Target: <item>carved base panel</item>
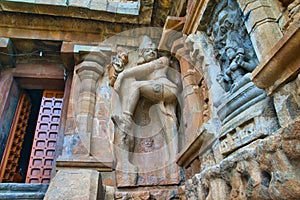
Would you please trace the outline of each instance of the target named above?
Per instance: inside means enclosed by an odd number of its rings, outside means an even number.
[[[253,82],[250,82],[250,80],[246,80],[247,76],[250,76],[245,74],[245,78],[244,76],[245,81],[244,85],[234,91],[229,92],[224,95],[224,97],[220,98],[222,100],[222,104],[218,105],[217,108],[217,112],[219,117],[223,124],[227,123],[239,114],[251,107],[258,102],[264,99],[265,99],[266,95],[264,91],[265,90],[260,89],[255,86]]]
[[[153,189],[149,190],[142,188],[137,189],[139,190],[133,191],[117,191],[114,196],[114,199],[119,200],[119,199],[124,200],[129,200],[133,199],[146,200],[155,199],[159,200],[172,199],[178,199],[178,191],[177,187],[173,187],[175,188],[161,189]]]
[[[300,166],[298,161],[300,157],[299,145],[300,139],[300,121],[296,121],[286,127],[279,130],[273,135],[269,136],[264,139],[259,139],[233,153],[226,158],[215,164],[205,166],[208,161],[201,162],[202,171],[186,181],[185,190],[187,199],[260,199],[300,199]]]
[[[246,145],[255,140],[259,138],[262,138],[275,132],[279,127],[277,120],[276,114],[273,107],[270,99],[267,98],[255,104],[254,104],[238,115],[229,122],[222,126],[221,133],[219,139],[221,144],[219,148],[222,154],[226,155],[245,145]]]
[[[116,174],[116,178],[118,188],[127,187],[147,186],[164,185],[172,185],[180,183],[180,173],[178,165],[175,162],[171,163],[165,163],[161,162],[156,169],[152,168],[149,168],[137,165],[134,165],[130,163],[122,163],[122,166],[118,167],[117,165]],[[155,162],[160,160],[158,153],[153,159],[152,157],[151,161]],[[146,155],[142,158],[148,159]]]

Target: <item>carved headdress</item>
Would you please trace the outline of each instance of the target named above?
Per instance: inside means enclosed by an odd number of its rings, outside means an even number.
[[[144,35],[140,37],[140,41],[139,52],[141,52],[145,49],[156,49],[156,47],[155,43],[153,43],[151,38],[149,36],[145,35]]]
[[[139,64],[143,64],[143,63],[151,61],[157,58],[157,54],[156,47],[155,43],[152,42],[151,38],[145,35],[143,35],[142,37],[141,35],[140,42],[139,50],[138,52],[139,58],[137,63]]]

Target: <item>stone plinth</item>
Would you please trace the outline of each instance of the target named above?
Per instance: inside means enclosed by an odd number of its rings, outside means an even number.
[[[101,177],[100,173],[94,170],[85,170],[81,169],[79,170],[60,170],[52,180],[50,184],[47,192],[44,199],[47,200],[62,200],[60,199],[69,200],[93,200],[102,199],[102,186]]]

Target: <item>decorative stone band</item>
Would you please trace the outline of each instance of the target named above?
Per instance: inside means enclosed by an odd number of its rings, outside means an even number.
[[[248,82],[243,86],[236,91],[232,93],[226,93],[222,99],[223,99],[223,103],[217,107],[217,112],[219,117],[223,124],[227,123],[231,120],[236,116],[249,108],[256,103],[262,100],[266,97],[264,90],[257,88],[252,82]]]
[[[229,122],[222,126],[221,133],[219,137],[220,143],[220,151],[223,155],[227,155],[244,146],[259,138],[263,138],[273,133],[280,128],[279,126],[274,108],[272,104],[272,100],[269,98],[263,98],[265,99],[258,102],[242,112]]]

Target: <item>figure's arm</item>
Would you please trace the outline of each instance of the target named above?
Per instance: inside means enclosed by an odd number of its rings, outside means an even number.
[[[142,78],[145,76],[147,76],[153,72],[157,69],[163,68],[169,65],[169,61],[167,57],[162,57],[158,59],[150,62],[149,63],[145,63],[129,69],[123,71],[121,74],[123,74],[123,78],[131,77],[138,78]]]
[[[244,61],[244,58],[240,56],[239,56],[237,60],[237,64],[244,69],[249,72],[251,72],[255,69],[256,65],[252,63]]]

